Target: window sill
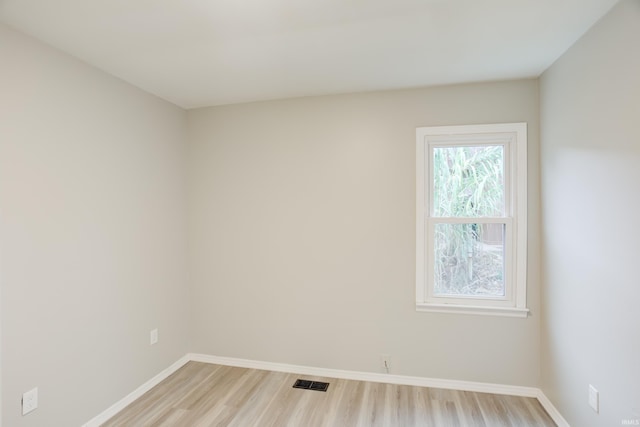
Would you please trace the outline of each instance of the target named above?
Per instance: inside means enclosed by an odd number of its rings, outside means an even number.
[[[527,318],[530,309],[525,308],[503,307],[475,306],[469,306],[449,304],[416,303],[416,311],[459,314],[484,315],[493,316],[508,317]]]

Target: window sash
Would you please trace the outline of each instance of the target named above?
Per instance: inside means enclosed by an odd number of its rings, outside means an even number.
[[[430,217],[434,217],[435,207],[434,195],[435,179],[434,175],[435,169],[433,162],[434,160],[434,148],[467,147],[496,146],[502,146],[504,155],[503,161],[504,169],[504,217],[508,217],[512,216],[516,207],[511,201],[516,197],[511,193],[515,190],[512,186],[512,177],[516,176],[512,166],[517,160],[513,157],[515,150],[510,149],[513,142],[513,137],[491,135],[489,136],[467,136],[463,138],[459,136],[454,137],[466,140],[461,142],[453,137],[445,139],[441,137],[437,138],[425,137],[425,147],[426,145],[424,164],[427,171],[424,175],[427,206],[428,208],[427,212]]]
[[[426,235],[424,252],[428,255],[424,273],[424,302],[438,304],[477,304],[501,307],[514,306],[514,280],[515,282],[513,263],[514,243],[513,222],[512,218],[484,218],[428,218],[426,226]],[[503,262],[504,268],[504,282],[505,296],[460,295],[452,296],[435,294],[435,250],[433,246],[435,241],[435,225],[440,224],[470,224],[469,223],[505,225],[504,242],[504,258]]]

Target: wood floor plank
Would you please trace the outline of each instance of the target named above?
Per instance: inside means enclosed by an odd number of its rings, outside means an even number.
[[[190,361],[184,366],[105,423],[103,427],[210,427],[214,426],[237,427],[329,427],[417,426],[450,427],[551,427],[555,424],[536,399],[502,395],[317,377],[225,366]],[[326,392],[291,388],[297,378],[331,383]]]
[[[271,401],[277,393],[288,374],[276,372],[270,372],[265,378],[262,383],[259,391],[250,395],[245,404],[240,407],[237,413],[237,416],[233,418],[229,424],[230,427],[236,427],[257,426],[260,419]]]

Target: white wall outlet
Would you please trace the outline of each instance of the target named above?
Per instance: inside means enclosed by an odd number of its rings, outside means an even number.
[[[24,393],[22,399],[22,415],[26,415],[34,410],[38,407],[38,389],[37,387],[33,389]]]
[[[597,413],[599,413],[599,393],[597,389],[591,385],[589,385],[589,397],[588,402],[590,407]]]
[[[389,373],[391,365],[390,364],[390,356],[387,354],[381,354],[380,356],[381,368],[385,371],[383,372]]]
[[[150,331],[150,345],[153,345],[157,343],[158,341],[158,330],[157,328]]]

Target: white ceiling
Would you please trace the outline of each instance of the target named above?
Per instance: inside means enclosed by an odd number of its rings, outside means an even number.
[[[50,44],[153,94],[186,108],[280,98],[518,78],[538,76],[619,0],[0,0],[0,21]]]

